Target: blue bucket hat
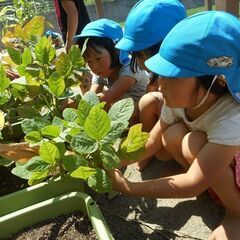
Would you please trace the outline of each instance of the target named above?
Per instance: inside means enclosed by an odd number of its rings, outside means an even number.
[[[93,21],[87,24],[82,31],[81,34],[74,36],[73,41],[74,44],[77,44],[79,40],[83,38],[90,37],[102,37],[112,39],[116,44],[123,36],[123,34],[121,26],[117,23],[116,22],[109,19],[103,19],[105,18],[94,21]],[[119,59],[122,64],[127,64],[130,60],[128,57],[128,52],[122,51],[120,51],[119,55]]]
[[[155,55],[146,61],[145,64],[150,70],[161,76],[182,78],[189,77],[194,77],[206,75],[225,75],[229,90],[235,99],[240,102],[240,23],[237,18],[225,12],[215,11],[209,11],[193,15],[178,23],[167,36],[164,40],[160,48],[159,53]]]
[[[128,15],[125,23],[124,36],[115,47],[126,51],[139,51],[150,47],[154,45],[163,40],[170,30],[180,21],[186,17],[186,11],[184,6],[177,0],[142,0],[137,3],[131,10]]]

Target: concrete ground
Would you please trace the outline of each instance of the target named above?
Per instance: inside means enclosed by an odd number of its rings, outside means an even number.
[[[123,196],[121,193],[109,201],[108,196],[104,194],[97,197],[97,202],[101,209],[112,233],[115,239],[116,240],[140,240],[183,239],[207,239],[212,230],[218,226],[224,214],[224,209],[215,203],[209,196],[207,192],[206,192],[197,197],[185,199],[147,199]],[[129,177],[133,181],[139,181],[145,179],[155,178],[168,175],[179,173],[179,166],[173,162],[161,162],[157,160],[153,160],[149,166],[141,173],[135,169],[137,167],[133,164],[127,168],[124,175]]]

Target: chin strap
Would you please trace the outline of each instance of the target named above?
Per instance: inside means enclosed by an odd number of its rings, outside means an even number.
[[[195,106],[189,109],[193,110],[199,108],[207,99],[211,89],[218,76],[219,75],[215,75],[210,86],[207,91],[205,95],[199,103]]]

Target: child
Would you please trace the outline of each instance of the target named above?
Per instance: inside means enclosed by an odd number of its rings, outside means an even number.
[[[238,240],[240,235],[240,156],[239,152],[240,142],[240,67],[239,61],[240,51],[239,41],[240,37],[240,23],[238,19],[227,13],[215,11],[201,13],[191,16],[177,24],[164,40],[158,54],[149,59],[145,63],[150,70],[161,76],[159,80],[161,90],[164,99],[164,103],[161,113],[161,118],[151,132],[146,147],[145,157],[150,156],[161,149],[163,155],[170,155],[185,167],[187,173],[140,182],[130,182],[122,177],[118,169],[109,173],[115,190],[129,195],[162,198],[182,198],[195,196],[210,188],[218,196],[226,210],[223,222],[212,233],[209,240]]]
[[[132,53],[131,66],[133,71],[137,72],[139,68],[149,71],[144,64],[144,61],[157,53],[163,40],[169,31],[180,21],[186,17],[186,11],[184,6],[177,0],[155,0],[151,1],[147,0],[142,0],[137,3],[128,14],[125,25],[125,29],[123,37],[115,47]],[[147,88],[147,92],[149,92],[142,97],[139,102],[139,109],[140,121],[143,125],[143,130],[149,133],[158,120],[163,102],[162,95],[158,90],[158,86],[157,75],[149,72],[150,78]],[[138,170],[143,170],[148,164],[151,161],[152,157],[138,163]]]
[[[86,63],[89,67],[93,74],[91,90],[98,93],[101,101],[105,101],[107,110],[111,105],[113,103],[123,98],[131,97],[136,103],[145,92],[147,84],[147,75],[144,70],[134,73],[130,68],[128,54],[127,52],[116,50],[115,45],[122,37],[122,30],[120,24],[108,19],[100,19],[86,25],[81,34],[74,37],[74,42],[78,44],[80,40],[85,40],[84,45],[79,47],[83,49],[83,56]],[[106,91],[103,90],[107,87]],[[86,44],[86,50],[84,48]]]

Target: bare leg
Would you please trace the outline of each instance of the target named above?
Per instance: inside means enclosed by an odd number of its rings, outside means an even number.
[[[163,102],[162,97],[160,92],[151,92],[153,93],[148,93],[143,96],[140,100],[139,103],[139,109],[140,121],[143,125],[143,126],[142,130],[146,132],[150,132],[156,123],[158,121],[162,105]],[[140,171],[144,170],[151,161],[153,157],[149,157],[137,163],[137,169]]]
[[[214,230],[208,240],[239,240],[240,234],[240,190],[235,183],[235,178],[234,173],[230,165],[225,172],[221,177],[221,179],[217,179],[211,186],[211,187],[221,200],[225,208],[226,214],[221,224]],[[207,141],[206,134],[200,131],[196,131],[188,134],[185,136],[182,143],[183,155],[187,161],[188,161],[190,165]]]

